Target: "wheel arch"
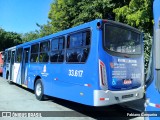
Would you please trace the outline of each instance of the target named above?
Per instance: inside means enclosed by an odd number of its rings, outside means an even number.
[[[42,80],[41,77],[42,76],[37,75],[34,80],[34,84],[33,88],[35,89],[35,84],[37,80],[41,79]],[[43,83],[41,80],[43,86],[44,86]]]
[[[44,83],[43,85],[42,77],[37,75],[34,80],[34,91],[36,98],[37,99],[41,101],[43,101],[45,96],[44,91]],[[41,92],[39,96],[37,93],[37,87],[36,89],[37,83],[41,83]]]

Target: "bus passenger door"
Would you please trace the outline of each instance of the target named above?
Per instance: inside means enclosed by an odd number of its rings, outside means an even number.
[[[26,87],[27,87],[28,82],[27,79],[28,73],[28,69],[27,65],[28,67],[28,62],[29,56],[30,48],[25,48],[23,49],[23,53],[22,66],[21,79],[21,84]]]
[[[15,55],[15,50],[13,51],[11,51],[11,62],[10,66],[11,64],[10,69],[10,80],[12,80],[13,82],[14,78],[14,67]]]

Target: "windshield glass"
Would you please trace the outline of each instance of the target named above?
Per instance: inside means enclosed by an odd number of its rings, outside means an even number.
[[[129,54],[139,54],[141,53],[141,49],[140,34],[130,30],[131,29],[127,29],[124,27],[120,27],[107,24],[105,24],[105,28],[104,32],[105,30],[104,37],[104,47],[108,50],[116,52],[124,53]]]

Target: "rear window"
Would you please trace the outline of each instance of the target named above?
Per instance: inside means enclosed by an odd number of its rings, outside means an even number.
[[[132,30],[125,27],[111,25],[109,24],[105,24],[104,41],[104,47],[108,50],[121,53],[134,54],[141,54],[141,36],[140,34],[133,31]]]

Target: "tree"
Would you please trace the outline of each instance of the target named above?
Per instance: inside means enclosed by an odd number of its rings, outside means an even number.
[[[39,38],[39,31],[33,31],[35,32],[32,31],[21,35],[22,39],[22,43],[28,42],[29,41],[34,40],[38,38]]]
[[[37,32],[39,35],[39,37],[43,37],[54,33],[54,31],[53,31],[51,23],[48,21],[47,24],[41,25],[37,23],[36,25],[40,28],[39,32]]]
[[[115,8],[116,7],[123,7],[121,6],[127,2],[124,0],[123,1],[121,0],[115,1],[117,0],[56,0],[51,4],[51,8],[48,15],[50,20],[51,20],[52,30],[55,32],[62,30],[67,29],[74,26],[96,19],[110,19],[114,20],[115,16],[116,15],[112,12]]]
[[[53,31],[55,32],[69,28],[72,26],[72,21],[78,12],[78,10],[76,13],[76,9],[78,9],[77,4],[80,1],[78,0],[77,1],[77,2],[74,0],[56,0],[51,4],[51,8],[49,12],[49,16],[48,14],[50,21],[51,19],[51,23]]]
[[[0,47],[0,51],[3,51],[7,48],[20,44],[22,42],[21,35],[17,33],[13,32],[6,32],[4,29],[0,28],[0,42],[1,46]]]
[[[129,2],[130,3],[123,6],[124,7],[114,9],[113,11],[116,15],[115,17],[117,21],[118,21],[128,24],[141,30],[145,32],[153,33],[152,32],[153,24],[152,5],[152,3],[153,5],[152,0],[132,0]]]

